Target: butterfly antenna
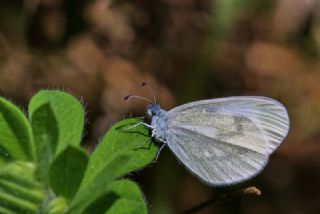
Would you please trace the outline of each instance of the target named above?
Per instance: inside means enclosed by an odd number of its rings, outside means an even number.
[[[128,100],[132,98],[141,99],[148,102],[152,104],[152,101],[149,99],[145,97],[133,95],[128,95],[126,96],[122,99],[127,100]]]
[[[148,90],[149,90],[153,97],[154,104],[158,103],[156,101],[156,97],[154,92],[150,86],[146,84],[148,83],[145,82],[141,82],[140,85],[142,87],[146,86]]]

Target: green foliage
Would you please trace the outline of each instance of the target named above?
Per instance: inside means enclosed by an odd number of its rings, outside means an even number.
[[[43,90],[36,94],[31,100],[28,108],[31,122],[33,119],[33,117],[39,107],[43,106],[45,104],[49,104],[52,109],[47,111],[47,117],[50,118],[54,115],[49,115],[54,113],[58,131],[58,139],[56,143],[55,154],[60,152],[69,145],[73,145],[76,146],[80,145],[84,123],[84,110],[80,102],[74,97],[67,93],[55,90]],[[34,130],[40,127],[34,127],[33,131]],[[41,121],[44,123],[47,121]]]
[[[127,180],[118,180],[111,183],[108,187],[109,191],[96,200],[95,202],[83,212],[87,214],[93,213],[98,214],[106,213],[103,211],[108,209],[107,214],[123,214],[127,213],[138,214],[146,214],[147,212],[146,206],[144,200],[144,199],[140,193],[140,189],[134,182]]]
[[[39,180],[47,181],[47,175],[48,175],[47,171],[51,161],[53,160],[58,140],[58,136],[59,132],[57,123],[56,118],[50,104],[46,103],[41,106],[34,111],[32,115],[31,122],[34,137],[36,144],[37,162],[38,166],[36,174]]]
[[[154,144],[149,135],[149,131],[143,126],[138,126],[133,129],[130,128],[138,122],[136,119],[128,119],[120,122],[113,126],[103,138],[91,156],[85,176],[82,184],[82,188],[92,181],[110,162],[115,157],[124,152],[130,152],[133,158],[130,162],[122,166],[118,173],[119,177],[137,169],[139,169],[151,162],[154,158],[157,152],[157,146]]]
[[[75,213],[73,214],[81,213],[86,207],[100,196],[105,192],[108,191],[108,184],[110,183],[118,177],[117,175],[122,166],[126,165],[130,160],[131,155],[129,153],[125,153],[115,157],[102,171],[101,171],[98,176],[96,176],[94,180],[87,185],[85,189],[80,189],[79,193],[75,196],[75,198],[71,204],[70,213]]]
[[[132,182],[128,180],[120,180],[113,182],[110,186],[111,192],[115,193],[114,194],[119,196],[119,198],[117,202],[112,204],[111,208],[109,209],[107,213],[110,214],[133,213],[131,214],[137,213],[142,214],[147,213],[147,211],[145,203],[144,198],[141,196],[139,187],[133,182]],[[126,190],[131,190],[129,191]]]
[[[43,190],[39,182],[35,180],[34,175],[35,169],[35,165],[31,163],[23,161],[15,161],[7,164],[0,169],[0,213],[36,213],[39,209],[44,198]]]
[[[27,119],[23,113],[14,105],[8,101],[0,97],[0,128],[1,132],[0,137],[0,163],[8,162],[14,160],[33,160],[35,157],[34,144],[31,131],[30,125]]]
[[[143,126],[132,127],[141,120],[131,119],[124,120],[113,126],[104,137],[90,157],[80,146],[84,122],[84,110],[80,102],[71,95],[61,91],[53,90],[44,90],[36,94],[29,103],[29,121],[21,111],[15,105],[0,97],[0,213],[38,213],[53,214],[72,213],[76,214],[83,213],[106,213],[110,214],[117,213],[147,213],[147,208],[142,194],[138,186],[133,182],[120,178],[128,173],[144,167],[153,160],[157,152],[157,147],[150,138],[149,131]]]
[[[79,187],[86,169],[89,158],[85,152],[78,148],[69,146],[61,153],[60,153],[52,163],[50,167],[49,173],[49,177],[50,185],[53,190],[56,194],[56,195],[64,197],[68,201],[72,200]]]

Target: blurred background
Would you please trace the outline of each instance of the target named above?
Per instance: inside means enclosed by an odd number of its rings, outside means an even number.
[[[68,91],[82,99],[87,111],[87,120],[84,146],[92,150],[100,138],[112,124],[124,118],[145,115],[146,103],[139,101],[123,102],[123,96],[130,94],[150,96],[148,91],[138,86],[141,81],[145,81],[154,89],[159,103],[166,109],[188,102],[208,98],[239,95],[257,95],[268,96],[278,100],[288,107],[291,120],[291,128],[288,138],[272,156],[267,168],[254,179],[242,185],[220,189],[210,188],[188,173],[166,147],[157,162],[139,172],[134,173],[128,176],[139,183],[145,195],[151,213],[157,214],[178,213],[223,192],[252,185],[257,186],[262,192],[261,197],[245,197],[207,207],[201,213],[249,213],[282,213],[299,214],[320,212],[320,59],[320,0],[152,0],[0,0],[0,94],[25,109],[30,98],[36,91],[45,88],[56,88]]]

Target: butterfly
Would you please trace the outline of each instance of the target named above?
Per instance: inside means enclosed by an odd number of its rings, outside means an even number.
[[[150,124],[142,122],[142,124],[151,129],[153,138],[157,141],[167,145],[181,163],[192,173],[206,183],[213,186],[221,186],[230,185],[242,182],[251,178],[258,174],[266,165],[270,156],[282,142],[288,134],[290,124],[287,110],[281,103],[271,98],[255,96],[239,96],[204,100],[192,102],[176,107],[168,111],[164,110],[156,103],[154,93],[149,86],[154,98],[154,102],[146,98],[132,95],[127,96],[126,99],[131,98],[139,98],[147,100],[151,103],[147,108],[147,116],[151,122]],[[147,85],[142,82],[141,86]]]

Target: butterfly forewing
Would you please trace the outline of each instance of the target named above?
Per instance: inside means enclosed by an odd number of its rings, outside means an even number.
[[[168,134],[167,143],[170,148],[176,155],[192,172],[200,177],[204,181],[213,185],[222,185],[236,183],[249,178],[258,173],[265,165],[268,159],[268,155],[279,145],[287,134],[289,122],[286,110],[282,105],[275,101],[267,98],[259,97],[232,97],[226,98],[200,101],[186,104],[173,109],[168,112]]]
[[[287,135],[289,128],[289,123],[288,114],[284,106],[280,103],[272,99],[264,97],[248,97],[245,96],[241,97],[233,97],[198,101],[179,106],[173,109],[168,112],[169,122],[169,126],[178,126],[181,124],[188,124],[190,121],[190,117],[193,118],[201,117],[200,126],[203,122],[204,127],[209,121],[206,120],[213,120],[220,115],[225,115],[227,114],[246,118],[256,124],[262,133],[267,143],[269,153],[273,152],[280,144]],[[237,124],[235,120],[235,124]]]

